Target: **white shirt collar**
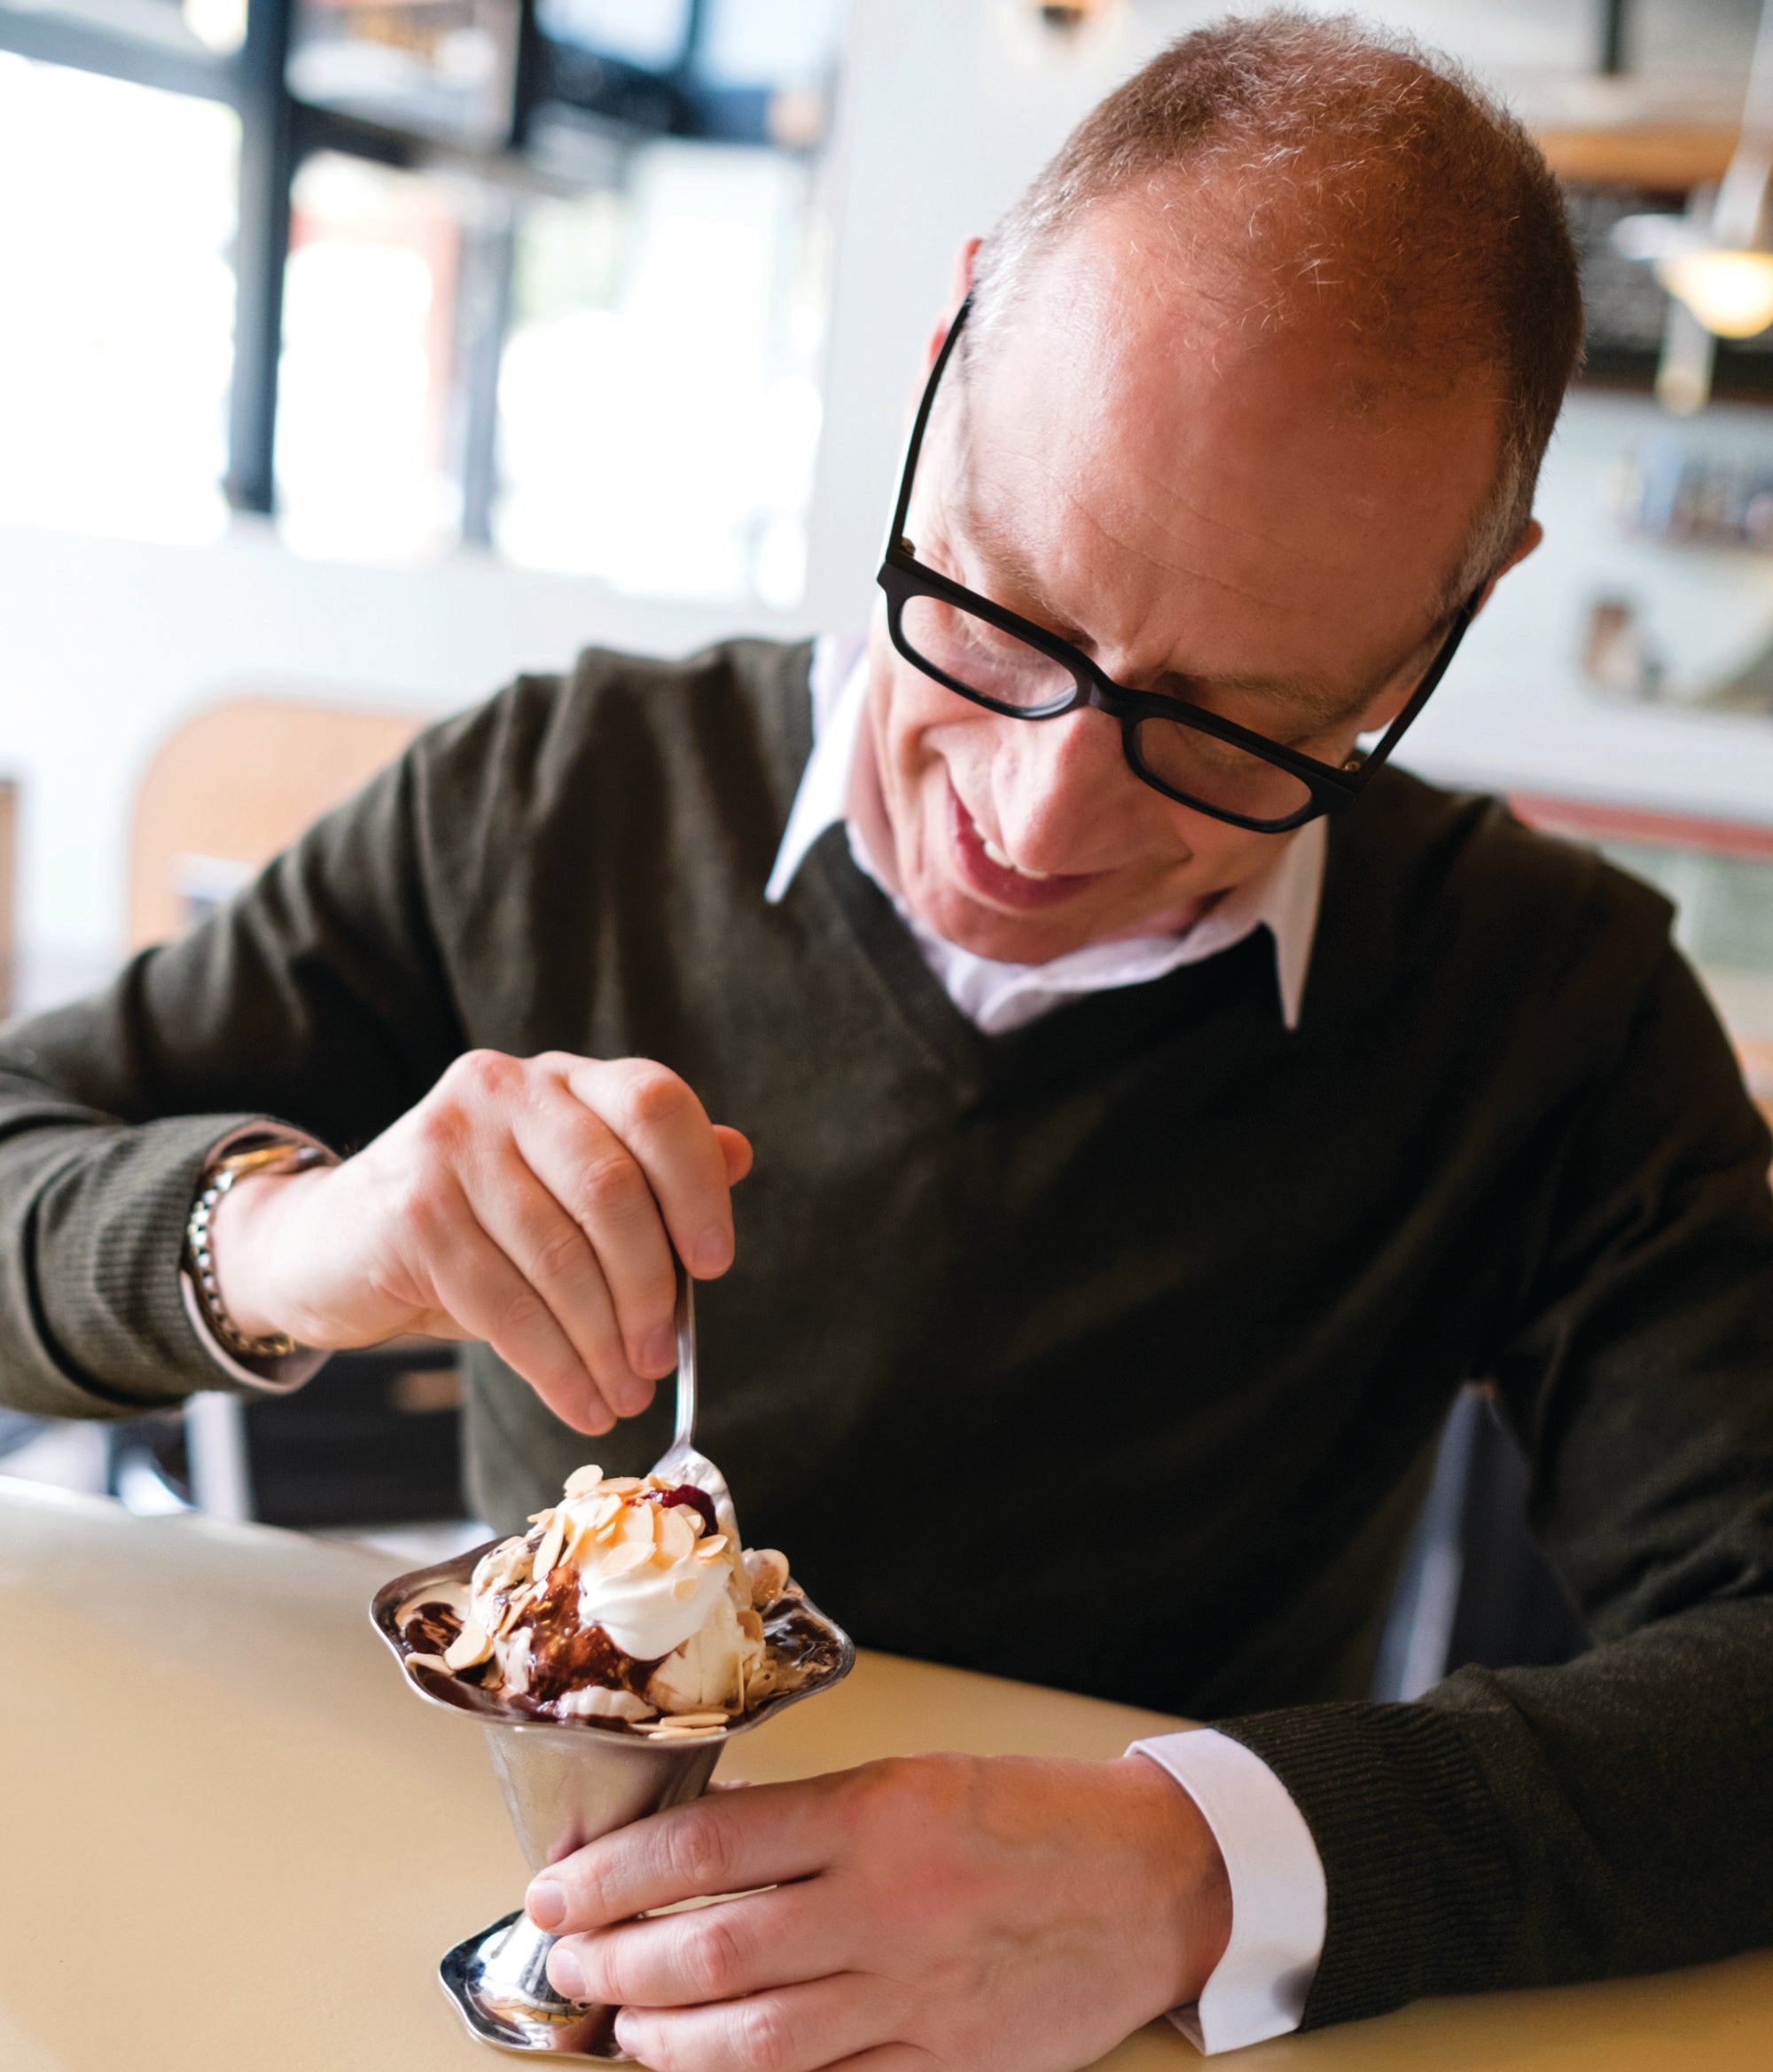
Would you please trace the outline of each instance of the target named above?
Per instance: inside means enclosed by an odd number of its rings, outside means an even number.
[[[1321,817],[1308,823],[1281,847],[1272,865],[1225,894],[1195,924],[1180,933],[1094,943],[1038,966],[1014,965],[980,958],[936,935],[904,901],[884,855],[886,831],[871,747],[863,727],[867,684],[865,641],[855,636],[826,636],[816,641],[810,677],[815,739],[764,895],[772,903],[783,899],[811,848],[832,825],[846,821],[855,862],[893,901],[930,968],[957,1005],[987,1034],[1001,1034],[1084,995],[1151,981],[1229,950],[1265,925],[1273,937],[1278,994],[1286,1027],[1298,1025],[1315,936],[1326,855],[1325,824]]]

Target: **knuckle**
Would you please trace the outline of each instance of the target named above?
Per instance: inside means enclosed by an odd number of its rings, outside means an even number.
[[[534,1271],[539,1279],[553,1285],[582,1278],[589,1257],[583,1237],[577,1228],[570,1224],[562,1224],[542,1236],[534,1252]]]
[[[676,1120],[699,1106],[688,1085],[669,1068],[649,1060],[634,1060],[622,1073],[619,1096],[623,1116],[632,1126],[654,1127]]]
[[[523,1081],[524,1070],[522,1061],[493,1049],[476,1049],[464,1053],[452,1063],[445,1080],[453,1080],[458,1091],[472,1098],[485,1099],[506,1095]]]
[[[443,1089],[415,1113],[412,1122],[421,1154],[448,1161],[454,1159],[466,1140],[472,1126],[468,1114],[454,1091]]]
[[[580,1206],[582,1216],[630,1216],[651,1199],[651,1190],[637,1164],[624,1152],[610,1152],[591,1161],[582,1170],[579,1180]]]
[[[533,1330],[543,1317],[543,1305],[535,1292],[525,1284],[500,1296],[495,1306],[495,1327],[501,1336],[520,1336]]]
[[[667,1840],[669,1865],[674,1875],[701,1895],[724,1891],[734,1856],[730,1826],[711,1802],[699,1807],[673,1825]]]
[[[743,1944],[730,1919],[720,1918],[730,1914],[730,1908],[715,1908],[687,1918],[681,1959],[686,1983],[703,2002],[726,1999],[742,1989],[745,1953]]]
[[[736,2004],[731,2012],[736,2053],[741,2063],[760,2072],[773,2072],[790,2062],[794,2045],[793,2021],[778,1998],[770,1996]]]

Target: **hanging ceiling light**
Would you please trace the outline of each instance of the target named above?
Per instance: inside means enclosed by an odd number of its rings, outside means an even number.
[[[1081,27],[1092,18],[1105,12],[1105,0],[1034,0],[1035,12],[1048,27],[1069,32]]]
[[[1738,146],[1719,187],[1695,192],[1685,216],[1641,215],[1625,218],[1614,226],[1611,241],[1623,256],[1650,264],[1674,301],[1657,391],[1668,406],[1683,411],[1699,408],[1709,395],[1714,340],[1753,337],[1773,324],[1773,237],[1769,237],[1769,184],[1773,184],[1773,0],[1765,0],[1751,66]]]

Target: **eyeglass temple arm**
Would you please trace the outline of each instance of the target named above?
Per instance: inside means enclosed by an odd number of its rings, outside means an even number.
[[[907,445],[905,461],[886,550],[888,559],[903,542],[916,465],[941,378],[953,351],[972,303],[971,293],[963,300],[934,361],[923,392]]]
[[[1448,636],[1411,696],[1371,754],[1362,759],[1358,774],[1362,778],[1383,764],[1402,736],[1417,717],[1448,671],[1475,616],[1487,585],[1480,585],[1457,610]]]

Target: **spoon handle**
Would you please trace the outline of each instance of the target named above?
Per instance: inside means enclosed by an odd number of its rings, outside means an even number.
[[[680,1260],[676,1263],[676,1327],[677,1342],[676,1412],[673,1448],[688,1448],[692,1444],[697,1411],[696,1340],[692,1280]]]

